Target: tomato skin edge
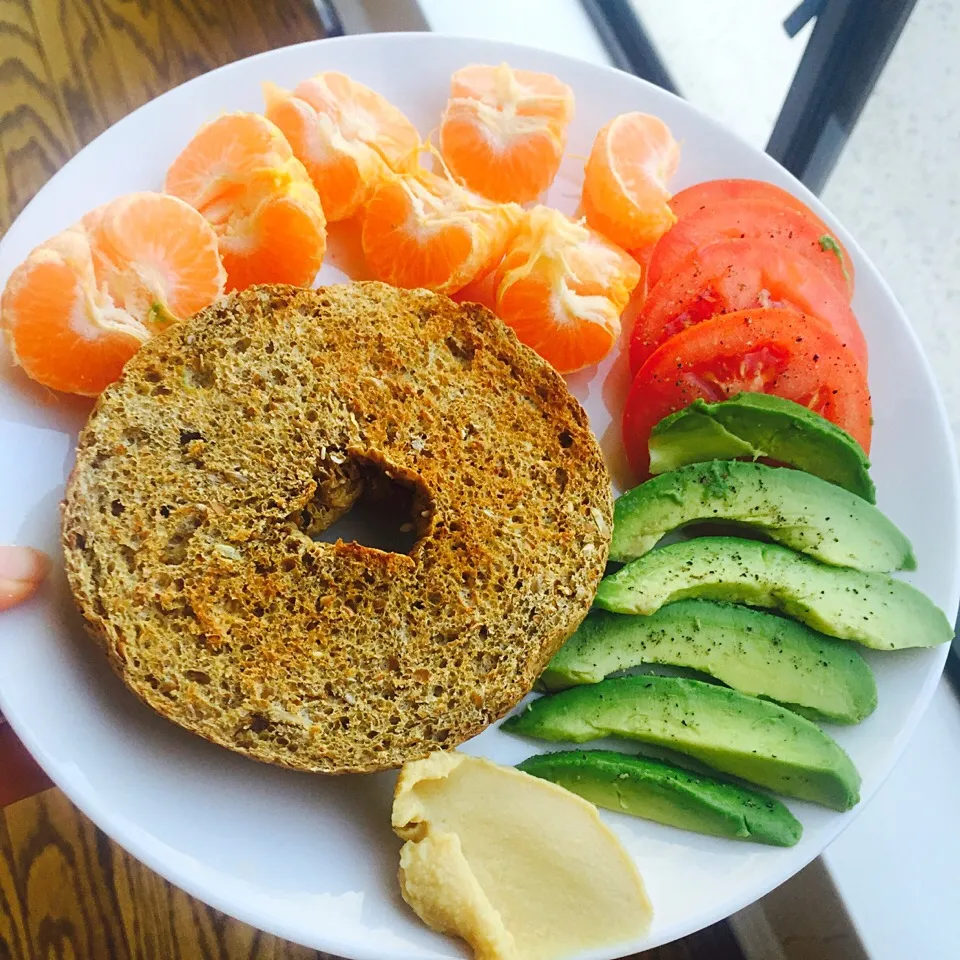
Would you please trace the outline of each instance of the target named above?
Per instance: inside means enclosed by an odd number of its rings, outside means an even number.
[[[866,340],[846,297],[839,293],[817,264],[771,240],[726,238],[710,242],[690,254],[679,267],[648,290],[631,332],[629,347],[630,370],[634,375],[656,349],[678,331],[721,315],[761,307],[761,293],[777,301],[776,308],[790,308],[822,321],[851,349],[863,367],[867,368],[868,353]],[[735,282],[735,291],[731,292],[731,277]]]
[[[818,399],[827,398],[823,415],[852,434],[868,454],[872,429],[871,403],[866,374],[852,353],[822,321],[779,308],[760,309],[721,315],[692,326],[670,338],[651,355],[634,377],[624,407],[621,425],[625,453],[638,482],[649,477],[648,438],[653,426],[667,415],[685,407],[699,396],[712,402],[751,388],[717,384],[715,394],[693,383],[701,371],[715,359],[743,358],[774,347],[787,355],[782,372],[778,372],[770,389],[759,390],[800,402],[805,389]],[[717,344],[730,344],[730,349],[718,358]],[[756,332],[756,343],[751,343],[744,327]]]
[[[769,199],[724,200],[699,209],[685,216],[659,239],[648,265],[648,284],[652,287],[663,279],[674,276],[689,256],[710,243],[724,239],[769,239],[805,257],[820,268],[849,303],[853,293],[853,278],[832,235],[823,234],[820,227],[801,211]]]
[[[789,190],[767,181],[745,178],[721,178],[697,183],[677,192],[670,202],[678,220],[710,203],[732,200],[765,199],[780,203],[804,215],[836,243],[842,256],[842,262],[848,270],[852,289],[855,278],[853,263],[848,250],[830,226],[803,201]]]

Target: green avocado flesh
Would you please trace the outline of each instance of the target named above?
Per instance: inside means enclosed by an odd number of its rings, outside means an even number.
[[[659,475],[690,463],[718,459],[750,458],[754,460],[764,457],[792,466],[844,488],[871,503],[875,503],[875,487],[869,475],[869,460],[861,447],[848,433],[802,405],[777,397],[756,393],[742,393],[728,400],[712,404],[699,399],[684,409],[666,417],[654,427],[649,440],[650,474]]]
[[[530,757],[518,765],[519,770],[557,784],[599,806],[694,832],[779,846],[794,846],[801,837],[803,827],[780,801],[753,790],[684,769],[665,761],[601,750],[564,751]]]
[[[643,741],[672,749],[695,758],[716,769],[783,794],[809,800],[842,811],[858,803],[860,779],[854,765],[838,744],[812,722],[769,701],[749,697],[725,687],[676,677],[638,676],[611,679],[542,697],[502,723],[502,730],[546,740],[582,743],[612,736]]]
[[[952,640],[953,630],[945,615],[924,594],[904,582],[882,574],[828,566],[782,546],[730,537],[706,537],[672,544],[650,552],[600,582],[594,605],[611,612],[650,615],[669,602],[690,598],[737,602],[778,610],[823,633],[881,650],[934,646]]]
[[[743,693],[773,700],[803,714],[847,724],[860,722],[875,709],[878,694],[870,667],[849,643],[826,636],[792,620],[734,604],[692,599],[667,604],[649,616],[623,615],[595,608],[556,654],[540,677],[541,686],[552,691],[599,682],[610,674],[644,664],[661,664],[688,668],[704,673]]]
[[[691,464],[647,481],[619,497],[615,505],[610,559],[627,562],[646,554],[666,533],[697,521],[720,521],[748,525],[771,539],[833,565],[869,571],[885,571],[916,568],[910,542],[902,532],[875,507],[848,491],[808,473],[749,462],[717,460]]]

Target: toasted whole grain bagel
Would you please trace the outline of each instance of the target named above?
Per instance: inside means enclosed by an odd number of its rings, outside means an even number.
[[[222,746],[292,768],[328,772],[372,771],[454,746],[498,719],[524,696],[547,661],[586,614],[605,565],[612,519],[610,481],[583,410],[555,372],[486,309],[422,291],[403,291],[375,282],[312,289],[260,286],[232,296],[146,344],[102,396],[83,431],[64,504],[62,534],[70,586],[90,628],[128,688],[162,715]],[[416,541],[408,553],[393,553],[355,543],[312,539],[363,496],[398,496]]]

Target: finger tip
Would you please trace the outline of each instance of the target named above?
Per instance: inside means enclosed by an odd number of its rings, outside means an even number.
[[[46,554],[32,547],[18,546],[0,546],[0,599],[7,607],[23,599],[30,594],[49,572],[51,561]]]

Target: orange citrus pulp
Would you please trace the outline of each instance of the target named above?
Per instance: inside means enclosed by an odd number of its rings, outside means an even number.
[[[378,93],[338,72],[328,71],[303,81],[291,93],[269,83],[264,84],[267,117],[276,124],[288,139],[297,158],[304,164],[320,197],[328,220],[332,222],[348,218],[366,203],[385,171],[404,172],[414,169],[421,143],[417,130],[403,114]]]
[[[677,220],[668,203],[671,196],[666,184],[678,166],[680,150],[669,129],[659,118],[641,113],[627,113],[614,118],[598,132],[585,168],[582,203],[587,222],[611,241],[632,252],[645,250],[655,243]]]
[[[40,244],[11,274],[0,302],[0,320],[15,360],[31,378],[55,390],[95,397],[120,375],[125,363],[151,334],[189,316],[214,301],[223,291],[225,278],[214,230],[195,209],[174,197],[153,193],[136,193],[121,197],[89,213],[81,222]]]
[[[164,190],[185,200],[202,213],[216,230],[230,289],[242,289],[256,283],[312,284],[326,251],[326,219],[315,187],[281,131],[262,115],[250,113],[225,114],[203,126],[175,160],[167,174]]]
[[[567,130],[573,115],[574,99],[570,88],[552,75],[512,69],[505,63],[499,66],[473,65],[457,71],[451,80],[451,96],[443,113],[439,134],[441,152],[448,169],[464,185],[486,197],[502,202],[523,202],[533,200],[549,187],[558,172],[566,142]]]
[[[569,373],[597,363],[610,351],[621,333],[620,317],[642,275],[635,260],[596,232],[550,208],[538,205],[529,212],[525,223],[517,232],[495,274],[496,312],[514,330],[521,341],[534,349],[561,373]]]
[[[401,287],[421,287],[447,294],[454,293],[492,268],[499,260],[522,215],[517,205],[493,203],[438,175],[422,170],[418,173],[392,177],[379,184],[365,210],[362,231],[362,247],[369,267],[377,278]]]

